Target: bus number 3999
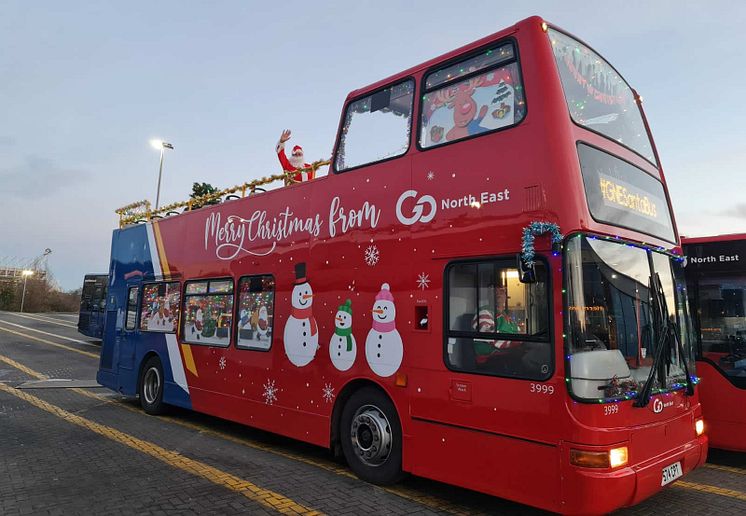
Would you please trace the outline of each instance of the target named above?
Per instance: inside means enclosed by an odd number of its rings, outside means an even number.
[[[538,383],[530,383],[530,392],[535,393],[544,394],[548,394],[550,395],[555,393],[555,389],[553,385],[549,385]]]

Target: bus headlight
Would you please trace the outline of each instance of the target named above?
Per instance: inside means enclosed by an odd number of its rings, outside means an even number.
[[[619,467],[627,464],[628,460],[628,449],[625,445],[625,447],[621,447],[609,450],[609,454],[610,466],[613,468]]]
[[[628,448],[624,446],[605,451],[594,451],[570,449],[570,461],[573,465],[592,468],[616,468],[627,464],[628,460]]]
[[[695,421],[695,428],[696,434],[697,436],[701,436],[704,432],[704,423],[703,419],[700,418]]]

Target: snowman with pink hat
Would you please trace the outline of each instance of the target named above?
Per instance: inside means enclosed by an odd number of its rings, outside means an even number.
[[[383,283],[380,292],[376,295],[372,313],[372,327],[367,336],[365,347],[367,363],[376,375],[386,377],[393,375],[400,367],[403,356],[403,343],[400,335],[395,326],[396,309],[394,303],[394,299],[388,283]]]

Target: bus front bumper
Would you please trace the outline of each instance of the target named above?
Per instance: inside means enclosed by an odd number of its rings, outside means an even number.
[[[708,440],[706,436],[702,435],[682,445],[656,457],[613,470],[597,470],[571,465],[568,460],[563,461],[563,499],[561,512],[565,514],[604,514],[622,507],[635,505],[662,490],[663,470],[679,462],[683,476],[705,462],[707,456]],[[569,456],[569,450],[566,450],[565,457]]]

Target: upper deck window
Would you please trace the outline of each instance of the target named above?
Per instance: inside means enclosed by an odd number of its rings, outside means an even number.
[[[411,119],[414,91],[414,81],[408,80],[386,88],[350,103],[347,107],[335,160],[335,167],[338,172],[402,155],[408,150],[411,127]]]
[[[425,79],[419,141],[421,148],[427,148],[514,125],[521,121],[525,114],[525,103],[518,65],[512,43],[508,43],[487,50],[477,55],[428,74]]]
[[[550,28],[548,32],[565,95],[572,119],[578,124],[626,146],[652,163],[656,164],[651,143],[646,130],[639,107],[635,101],[632,89],[608,62],[586,46],[568,36]]]

